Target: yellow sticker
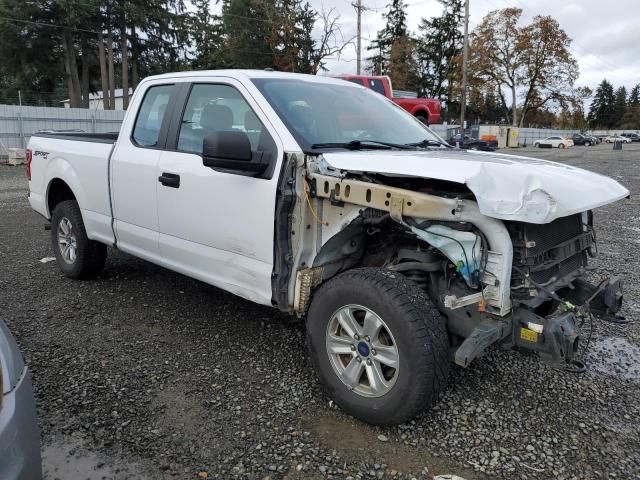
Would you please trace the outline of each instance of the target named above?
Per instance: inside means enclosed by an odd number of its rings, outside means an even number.
[[[534,331],[527,328],[521,328],[520,332],[520,336],[523,340],[531,342],[537,342],[538,338],[538,333]]]

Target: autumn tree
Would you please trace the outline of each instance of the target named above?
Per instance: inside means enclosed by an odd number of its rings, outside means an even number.
[[[569,51],[571,40],[552,17],[544,16],[536,16],[530,25],[519,26],[522,10],[518,8],[507,8],[490,12],[472,32],[469,67],[472,75],[484,82],[497,88],[505,114],[513,126],[522,125],[528,111],[553,105],[564,106],[572,93],[574,83],[578,75],[577,63]]]

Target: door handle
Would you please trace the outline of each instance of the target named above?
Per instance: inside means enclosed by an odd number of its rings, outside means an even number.
[[[180,184],[180,176],[176,174],[169,173],[163,172],[161,176],[158,177],[158,181],[165,186],[175,188],[179,188]]]

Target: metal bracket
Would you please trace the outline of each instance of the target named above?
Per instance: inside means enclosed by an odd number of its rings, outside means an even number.
[[[452,309],[456,309],[473,304],[478,303],[482,300],[483,296],[482,292],[477,293],[458,298],[454,295],[448,295],[444,297],[444,304],[446,308]]]

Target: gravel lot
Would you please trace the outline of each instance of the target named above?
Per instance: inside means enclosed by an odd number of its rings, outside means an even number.
[[[600,256],[592,263],[594,279],[621,272],[626,280],[626,326],[596,321],[586,361],[590,369],[581,375],[557,371],[540,364],[536,358],[495,348],[466,370],[454,367],[447,391],[437,407],[411,423],[391,428],[374,428],[351,419],[339,411],[320,390],[306,356],[303,325],[271,309],[257,306],[207,285],[111,250],[105,271],[96,281],[72,281],[61,276],[55,262],[42,264],[39,260],[52,255],[48,233],[43,230],[43,220],[28,207],[24,168],[0,165],[0,312],[20,344],[33,373],[42,432],[45,477],[49,479],[286,478],[431,478],[437,474],[456,474],[468,480],[489,478],[536,479],[640,478],[640,195],[640,144],[633,144],[616,153],[609,145],[573,148],[568,151],[521,149],[517,153],[561,161],[612,176],[631,189],[632,198],[596,211]]]

